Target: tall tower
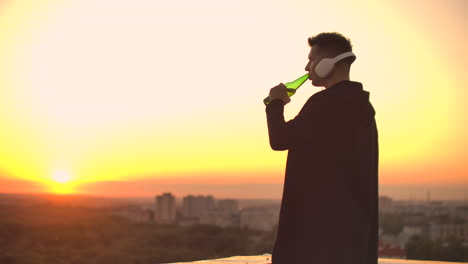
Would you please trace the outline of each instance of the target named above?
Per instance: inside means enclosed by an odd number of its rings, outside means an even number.
[[[156,199],[156,211],[155,218],[156,222],[161,223],[170,223],[174,222],[176,214],[176,210],[175,197],[170,193],[163,193],[162,195],[156,196],[155,201]]]
[[[210,195],[206,196],[198,195],[199,196],[189,195],[183,198],[183,202],[182,211],[184,217],[193,218],[199,218],[205,213],[215,208],[215,201],[214,197]]]

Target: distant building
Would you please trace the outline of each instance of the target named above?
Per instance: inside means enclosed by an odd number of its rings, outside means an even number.
[[[193,218],[200,219],[201,216],[207,212],[207,211],[212,210],[215,208],[215,200],[213,196],[204,196],[200,195],[196,196],[192,195],[188,195],[183,198],[182,210],[182,214],[184,218]]]
[[[400,241],[399,236],[400,235],[391,234],[387,234],[383,233],[379,238],[379,241],[381,241],[383,245],[387,246],[388,247],[404,247],[405,245]]]
[[[394,246],[386,244],[381,240],[379,240],[378,253],[378,257],[381,258],[403,259],[406,259],[406,253],[405,249],[399,246]]]
[[[421,235],[424,231],[424,226],[422,225],[405,225],[402,231],[400,232],[406,234],[410,237],[416,235]]]
[[[392,198],[385,196],[379,196],[379,211],[383,212],[387,212],[391,211],[393,206],[393,202]]]
[[[175,219],[176,215],[176,211],[175,196],[174,196],[170,193],[163,193],[162,195],[156,196],[155,200],[156,200],[155,220],[159,223],[173,223]]]
[[[238,201],[231,199],[223,199],[217,201],[215,208],[208,209],[200,215],[200,223],[205,224],[210,224],[222,227],[234,226],[238,227],[240,224],[238,209]]]
[[[200,216],[199,223],[203,224],[207,224],[214,225],[221,227],[239,227],[240,225],[239,214],[237,213],[229,213],[225,211],[218,209],[215,209],[207,211]]]
[[[468,222],[468,201],[465,206],[459,206],[454,210],[456,215],[461,218],[465,220],[465,222]]]
[[[465,242],[468,242],[468,223],[461,224],[447,223],[431,223],[429,226],[429,234],[432,240],[440,239],[443,240],[447,240],[451,238],[455,238]]]
[[[279,206],[266,206],[264,207],[259,207],[245,208],[241,210],[240,215],[240,227],[241,227],[266,231],[272,231],[273,227],[278,223],[279,214],[279,210],[280,210]]]
[[[400,233],[395,235],[396,234],[388,234],[380,233],[379,235],[379,239],[382,243],[388,247],[395,248],[405,248],[406,245],[410,240],[413,236],[422,234],[426,231],[423,225],[405,225]]]
[[[438,216],[447,216],[451,215],[452,211],[451,209],[443,205],[439,204],[436,202],[431,202],[430,206],[427,213],[425,214],[433,217]]]
[[[413,236],[418,235],[423,235],[426,231],[427,227],[426,229],[424,225],[405,225],[402,230],[398,236],[398,239],[400,247],[404,248],[409,241],[410,241]]]
[[[234,214],[238,213],[239,207],[238,201],[233,199],[221,199],[223,200],[218,200],[217,205],[218,210],[219,210],[227,214]]]
[[[118,208],[113,211],[113,214],[116,215],[120,216],[132,221],[137,222],[149,222],[153,221],[153,212],[152,210],[144,209],[139,206],[135,205],[126,205],[128,206],[123,206]]]
[[[182,210],[182,218],[178,219],[178,223],[182,225],[203,224],[208,224],[222,227],[235,226],[239,226],[239,217],[238,208],[239,206],[237,201],[232,199],[225,199],[216,201],[212,195],[204,196],[200,195],[196,196],[192,195],[188,195],[183,198]]]

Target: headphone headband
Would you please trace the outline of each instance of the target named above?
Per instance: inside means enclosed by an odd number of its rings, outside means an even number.
[[[350,51],[351,52],[346,52],[339,55],[338,55],[332,59],[332,62],[335,63],[345,58],[350,57],[355,57],[355,54],[354,53]]]
[[[348,57],[356,57],[354,53],[350,51],[351,52],[345,52],[333,58],[325,58],[320,61],[315,68],[315,71],[317,75],[321,78],[325,78],[333,71],[335,63],[336,63],[341,60]]]

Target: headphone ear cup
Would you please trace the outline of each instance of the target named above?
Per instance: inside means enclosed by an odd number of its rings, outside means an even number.
[[[325,78],[326,77],[330,74],[333,69],[334,65],[333,60],[329,58],[324,58],[318,63],[315,69],[316,74],[321,78]]]

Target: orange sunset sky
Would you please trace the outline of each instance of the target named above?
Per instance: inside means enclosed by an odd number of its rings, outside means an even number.
[[[320,32],[337,31],[350,38],[357,58],[351,69],[351,80],[362,82],[376,110],[380,149],[380,193],[397,198],[424,198],[428,190],[434,199],[466,199],[468,195],[467,137],[468,133],[466,97],[467,82],[467,0],[370,1],[252,0],[229,1],[211,0],[154,1],[150,0],[121,1],[111,0],[0,0],[0,192],[13,193],[50,192],[114,196],[151,196],[163,191],[172,191],[178,195],[196,193],[239,198],[280,198],[287,153],[274,151],[269,147],[265,110],[262,100],[273,86],[303,75],[309,49],[307,38]],[[308,98],[322,89],[306,83],[285,107],[286,120],[294,118]]]

